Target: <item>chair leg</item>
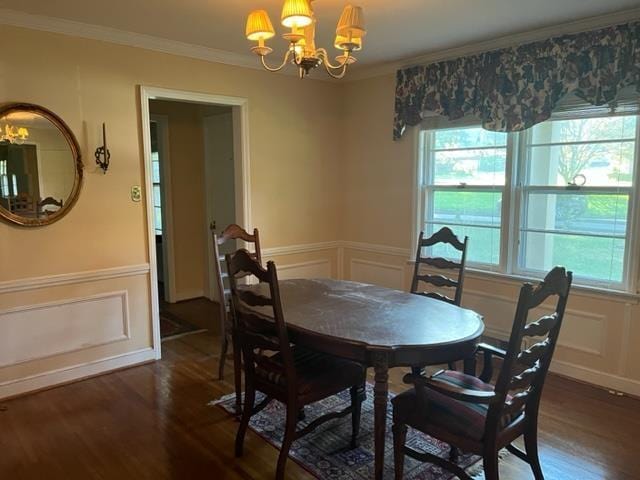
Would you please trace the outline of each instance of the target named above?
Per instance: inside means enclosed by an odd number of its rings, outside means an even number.
[[[237,458],[243,455],[243,446],[244,440],[250,419],[254,409],[255,397],[255,388],[248,382],[245,393],[245,407],[242,413],[241,421],[237,431],[235,447],[235,454]]]
[[[352,386],[350,390],[352,413],[352,429],[351,448],[354,449],[358,447],[358,437],[360,428],[361,412],[361,406],[366,394],[364,384],[357,386]]]
[[[404,468],[404,449],[407,431],[407,426],[404,424],[394,424],[392,428],[393,434],[394,458],[395,480],[402,480]]]
[[[544,478],[539,459],[538,451],[537,436],[537,428],[532,428],[524,433],[525,448],[529,463],[533,472],[534,476],[536,480],[544,480]]]
[[[224,376],[224,369],[226,361],[227,354],[228,348],[228,338],[226,334],[222,334],[221,339],[221,350],[219,363],[218,374],[218,380],[222,380]]]
[[[242,411],[242,403],[241,399],[242,387],[242,366],[241,351],[238,340],[232,335],[233,349],[234,375],[235,391],[235,403],[236,415],[241,415]]]
[[[299,413],[299,409],[293,405],[287,405],[287,416],[284,437],[278,459],[276,474],[276,480],[284,480],[285,467],[290,448],[295,438],[296,431],[297,417]]]
[[[499,480],[499,467],[498,452],[494,450],[488,453],[484,454],[483,461],[485,480]]]

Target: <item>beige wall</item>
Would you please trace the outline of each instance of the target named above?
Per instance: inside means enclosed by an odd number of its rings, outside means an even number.
[[[111,367],[128,362],[122,355],[136,352],[135,360],[152,358],[143,350],[151,346],[151,328],[148,273],[140,274],[149,260],[144,202],[136,203],[130,200],[130,187],[144,184],[138,85],[145,85],[248,98],[252,211],[253,224],[260,226],[264,248],[328,241],[338,238],[339,222],[337,214],[342,205],[340,165],[342,160],[334,147],[343,143],[336,114],[341,108],[340,85],[327,82],[301,81],[294,77],[216,64],[89,40],[2,26],[3,42],[13,46],[0,56],[0,100],[40,103],[62,117],[79,139],[86,169],[85,181],[77,205],[65,218],[48,228],[24,229],[0,222],[0,331],[10,323],[16,343],[33,350],[33,356],[45,355],[47,339],[34,335],[47,320],[49,304],[71,302],[77,315],[86,296],[122,289],[128,291],[128,304],[121,308],[115,303],[105,301],[103,318],[85,318],[88,322],[115,327],[127,314],[131,325],[129,337],[117,338],[105,334],[102,344],[71,353],[57,353],[49,357],[0,366],[0,398],[45,384],[100,370],[100,365]],[[102,122],[107,124],[112,157],[109,172],[104,176],[92,162]],[[44,304],[23,323],[15,320],[15,312],[35,303]],[[74,330],[63,321],[56,327],[74,341]]]

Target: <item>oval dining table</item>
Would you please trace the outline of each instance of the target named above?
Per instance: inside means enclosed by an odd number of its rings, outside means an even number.
[[[293,343],[325,353],[357,361],[374,368],[374,414],[375,480],[381,480],[383,476],[387,409],[388,405],[388,368],[443,364],[473,357],[484,328],[482,317],[475,312],[438,300],[374,285],[330,279],[290,279],[279,281],[281,301],[290,339]],[[243,287],[268,296],[268,284],[258,284]]]

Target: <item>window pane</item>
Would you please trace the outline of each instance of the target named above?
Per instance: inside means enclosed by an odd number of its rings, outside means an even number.
[[[582,184],[583,179],[575,177],[583,174],[585,186],[631,186],[633,178],[633,167],[635,152],[635,142],[625,142],[573,144],[554,146],[538,146],[530,147],[530,162],[526,182],[531,185],[560,185],[564,186],[572,182]]]
[[[153,183],[160,183],[160,165],[158,161],[152,161],[152,179]]]
[[[479,128],[463,128],[434,130],[434,149],[452,149],[467,148],[490,147],[506,146],[507,140],[507,134],[502,132],[493,132]]]
[[[574,275],[607,282],[622,282],[625,244],[625,239],[590,237],[562,234],[537,233],[529,232],[523,234],[523,265],[526,269],[546,272],[556,265],[563,265],[569,270],[573,271]]]
[[[556,194],[530,193],[528,197],[527,208],[524,227],[528,229],[549,230],[558,230],[577,233],[605,235],[625,235],[627,228],[627,217],[629,201],[628,195],[572,194]]]
[[[433,203],[431,211],[432,212],[430,220],[439,223],[445,224],[449,223],[494,226],[499,226],[501,221],[501,206],[502,192],[444,191],[435,191],[433,194]]]
[[[444,224],[431,224],[425,229],[430,235],[437,231],[444,226],[449,226],[461,240],[467,235],[469,238],[467,257],[469,262],[497,265],[499,263],[500,243],[500,228],[491,228],[467,226],[451,226]],[[447,258],[456,259],[460,259],[460,253],[452,247],[447,244],[444,245],[440,244],[433,247],[428,254],[434,256],[439,256]]]
[[[505,181],[506,148],[493,148],[489,149],[479,149],[440,151],[434,153],[434,183],[441,185],[457,185],[463,183],[474,185],[504,185]]]
[[[576,142],[593,141],[617,139],[635,139],[636,131],[636,116],[616,116],[612,117],[592,118],[543,122],[537,125],[532,128],[531,144],[537,144]]]
[[[159,207],[154,207],[154,224],[156,231],[162,231],[162,225],[161,208]]]
[[[154,202],[154,206],[159,207],[161,206],[161,192],[160,185],[156,184],[153,185]]]

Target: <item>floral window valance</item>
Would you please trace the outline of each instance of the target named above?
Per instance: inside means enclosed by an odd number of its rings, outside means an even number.
[[[620,89],[634,85],[640,93],[640,21],[593,31],[556,37],[547,40],[440,62],[397,70],[394,128],[394,139],[399,139],[407,126],[419,125],[424,111],[431,111],[453,120],[468,116],[477,116],[485,129],[496,131],[517,131],[526,129],[549,118],[556,105],[565,95],[572,93],[590,104],[603,105],[614,101]]]

